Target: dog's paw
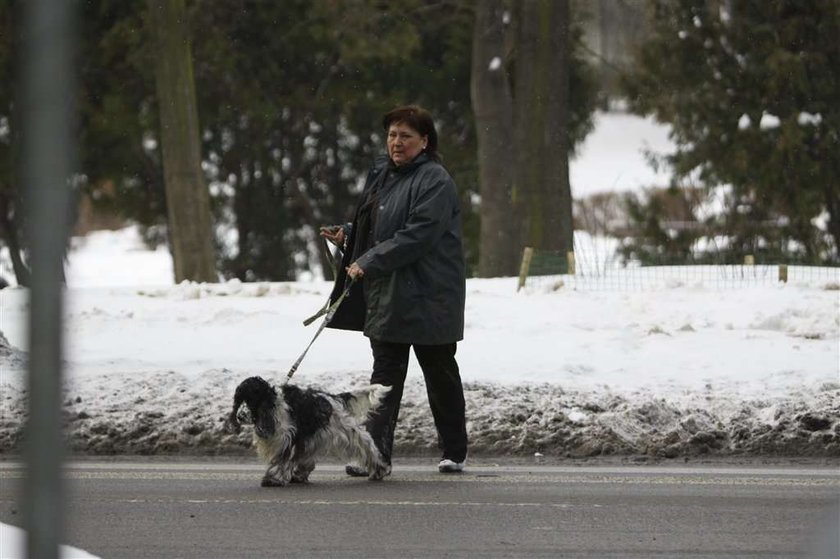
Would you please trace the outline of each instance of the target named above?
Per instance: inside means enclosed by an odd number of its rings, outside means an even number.
[[[382,466],[377,466],[372,469],[368,479],[372,481],[379,481],[383,480],[385,476],[390,475],[391,471],[391,467],[387,465],[380,465]]]
[[[282,487],[286,485],[286,482],[283,480],[275,477],[265,476],[261,482],[261,487]]]

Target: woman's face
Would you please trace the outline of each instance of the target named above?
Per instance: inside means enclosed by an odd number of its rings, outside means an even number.
[[[411,161],[426,147],[428,140],[428,136],[422,136],[414,129],[405,123],[401,122],[396,122],[389,125],[387,141],[388,154],[395,165],[399,166]]]

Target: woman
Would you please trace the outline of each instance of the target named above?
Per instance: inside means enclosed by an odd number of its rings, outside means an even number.
[[[379,411],[371,418],[368,427],[386,462],[390,464],[395,429],[409,361],[409,351],[412,347],[423,372],[429,401],[443,454],[438,468],[443,473],[463,471],[467,453],[464,394],[455,355],[457,342],[463,339],[465,295],[465,263],[463,254],[460,210],[454,182],[440,162],[437,150],[438,138],[431,114],[417,105],[395,108],[383,117],[383,126],[387,133],[387,157],[378,157],[369,173],[353,222],[345,225],[321,228],[321,236],[344,248],[343,259],[331,298],[334,302],[344,290],[348,278],[352,282],[349,294],[327,326],[340,329],[361,330],[369,338],[374,360],[371,382],[393,387]],[[368,475],[361,467],[349,465],[346,472],[351,475]]]

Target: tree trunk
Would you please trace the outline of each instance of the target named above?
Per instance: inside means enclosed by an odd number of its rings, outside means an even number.
[[[517,196],[521,196],[524,207],[525,243],[539,249],[567,252],[573,250],[572,202],[568,168],[569,60],[569,27],[570,21],[569,0],[519,0],[516,5],[516,42],[514,143],[516,147],[516,174]]]
[[[192,62],[188,33],[184,0],[148,0],[149,21],[154,43],[156,84],[160,115],[164,178],[169,219],[169,236],[172,249],[176,282],[187,280],[213,282],[218,280],[216,272],[209,195],[202,172],[199,130]]]
[[[471,94],[477,134],[479,178],[481,198],[480,213],[481,220],[478,274],[482,277],[508,276],[517,274],[519,255],[521,249],[519,219],[513,194],[514,180],[514,152],[511,143],[513,132],[513,102],[506,67],[505,30],[504,15],[506,2],[502,0],[485,0],[476,3],[476,22],[474,30],[471,77]]]
[[[22,248],[19,237],[18,231],[18,227],[15,221],[17,213],[14,202],[11,198],[12,195],[6,189],[0,189],[0,237],[6,241],[18,285],[25,287],[29,287],[31,282],[31,272],[23,260],[22,255]]]

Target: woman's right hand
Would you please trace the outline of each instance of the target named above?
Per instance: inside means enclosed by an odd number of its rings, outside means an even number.
[[[345,236],[343,228],[341,225],[335,225],[331,226],[321,226],[319,232],[320,236],[331,242],[340,248],[344,245]]]

